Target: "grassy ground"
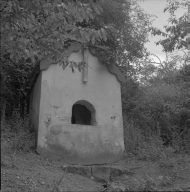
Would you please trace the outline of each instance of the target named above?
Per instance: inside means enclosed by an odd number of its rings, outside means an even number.
[[[81,176],[72,174],[66,173],[62,170],[62,166],[61,162],[57,162],[49,160],[39,156],[34,152],[17,152],[13,157],[13,152],[11,149],[4,146],[4,150],[2,151],[1,158],[1,188],[2,192],[17,192],[15,191],[22,192],[37,192],[74,191],[100,191],[101,184],[95,182]],[[61,190],[57,190],[58,187]]]
[[[14,191],[23,192],[38,192],[73,191],[111,191],[111,189],[105,189],[101,183],[98,183],[93,180],[75,174],[65,173],[62,169],[62,163],[57,161],[53,161],[49,159],[45,159],[32,151],[25,152],[21,151],[14,152],[7,141],[2,141],[1,166],[1,188],[2,192]],[[114,185],[121,186],[119,185],[125,186],[125,191],[186,191],[190,190],[190,155],[173,154],[173,156],[166,160],[151,161],[147,160],[143,160],[133,156],[127,157],[123,160],[113,165],[116,166],[121,167],[127,171],[126,175],[123,176],[114,181]]]
[[[4,118],[1,122],[1,191],[4,192],[45,192],[78,191],[159,191],[190,191],[190,155],[181,152],[171,147],[164,147],[158,138],[153,136],[147,141],[134,126],[128,126],[127,134],[125,136],[126,141],[125,143],[127,152],[122,160],[114,164],[113,167],[117,166],[121,169],[125,170],[125,174],[108,183],[105,188],[105,183],[99,183],[92,179],[78,175],[64,172],[62,168],[62,162],[44,158],[35,153],[34,146],[35,144],[33,135],[28,130],[29,123],[27,119],[23,120],[17,116],[6,122]]]

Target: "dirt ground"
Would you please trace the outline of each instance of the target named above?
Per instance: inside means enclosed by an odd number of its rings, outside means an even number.
[[[69,173],[63,171],[61,162],[46,159],[33,152],[17,152],[15,155],[12,150],[4,144],[1,151],[1,191],[4,192],[39,192],[84,191],[190,191],[190,155],[182,155],[176,154],[171,158],[169,162],[151,162],[139,160],[133,157],[126,158],[126,159],[116,163],[114,165],[126,170],[126,174],[113,181],[105,187],[105,184],[97,182],[95,180],[78,175]],[[111,188],[108,188],[110,184]]]

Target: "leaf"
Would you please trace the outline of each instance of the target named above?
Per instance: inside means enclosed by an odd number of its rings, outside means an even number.
[[[103,38],[102,35],[101,30],[98,30],[98,34],[101,39]]]
[[[7,22],[5,25],[5,29],[10,29],[10,24]]]
[[[54,1],[58,4],[61,4],[62,2],[62,0],[56,0]]]
[[[96,4],[96,6],[99,10],[100,12],[104,12],[103,11],[102,7],[98,4]]]
[[[64,63],[62,63],[62,68],[64,71],[66,67]]]
[[[79,11],[77,10],[75,17],[75,18],[81,22],[83,21],[83,19]]]
[[[86,32],[81,30],[80,29],[80,34],[82,38],[81,41],[82,39],[82,43],[87,43],[88,42]]]
[[[100,15],[101,14],[99,10],[96,6],[97,5],[93,5],[94,9],[96,13],[96,14]]]
[[[20,42],[24,45],[26,46],[28,44],[29,40],[25,38],[20,38]]]
[[[107,41],[107,37],[106,32],[103,28],[101,28],[102,36],[104,41],[106,42]]]
[[[101,40],[101,35],[100,37],[97,30],[94,34],[96,40],[99,41]]]
[[[38,26],[34,26],[33,28],[30,28],[31,33],[35,32],[38,28]]]
[[[80,22],[83,22],[83,19],[81,15],[79,13],[79,17],[78,17]]]
[[[91,41],[94,46],[95,43],[95,37],[93,35]]]
[[[90,33],[86,32],[85,35],[87,42],[91,41],[90,40]]]
[[[13,59],[14,55],[12,52],[10,55],[10,59]]]
[[[83,7],[81,9],[81,14],[82,12],[83,19],[87,20],[88,17],[87,16],[85,11]]]
[[[32,23],[28,23],[28,29],[34,28],[33,27]]]
[[[57,6],[55,6],[54,9],[55,13],[57,13],[58,15],[59,11],[59,10]]]
[[[94,17],[92,13],[90,11],[89,13],[89,17],[92,19],[94,19]]]

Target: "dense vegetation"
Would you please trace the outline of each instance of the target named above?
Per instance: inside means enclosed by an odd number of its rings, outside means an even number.
[[[155,28],[152,30],[152,34],[157,35],[161,35],[165,37],[164,39],[157,42],[157,44],[161,44],[163,47],[165,52],[170,52],[175,50],[176,49],[187,48],[187,43],[186,38],[188,30],[189,30],[188,25],[188,12],[187,12],[179,18],[178,19],[175,15],[175,11],[179,8],[186,9],[187,11],[187,0],[175,1],[177,0],[167,0],[167,5],[164,10],[164,12],[168,11],[170,14],[169,20],[169,25],[164,26],[165,30],[165,32]]]
[[[147,40],[147,34],[150,29],[151,23],[149,20],[150,16],[143,13],[139,6],[135,2],[111,0],[108,4],[108,0],[90,1],[79,0],[77,1],[49,1],[51,0],[43,1],[13,1],[1,1],[1,12],[2,16],[1,35],[2,42],[1,51],[2,69],[1,73],[2,97],[6,104],[6,114],[12,111],[12,108],[8,111],[8,107],[18,107],[26,97],[27,91],[26,83],[28,75],[31,71],[35,62],[47,56],[54,62],[60,61],[64,69],[68,64],[66,56],[60,53],[68,48],[71,42],[81,42],[84,48],[94,45],[97,48],[100,61],[104,64],[114,62],[121,66],[125,66],[127,74],[134,74],[133,66],[129,63],[135,59],[142,58],[145,53],[144,44]],[[69,67],[73,68],[79,66],[75,63],[70,63]]]
[[[178,151],[184,149],[187,142],[185,136],[190,122],[190,113],[189,115],[190,102],[188,92],[188,87],[190,82],[189,75],[190,75],[189,68],[186,64],[186,60],[175,55],[165,62],[155,66],[148,58],[149,54],[143,45],[148,41],[148,31],[156,35],[164,34],[166,39],[160,42],[166,52],[187,47],[186,46],[184,39],[187,34],[183,18],[170,20],[174,27],[166,26],[166,32],[162,32],[152,27],[151,22],[151,16],[143,12],[137,1],[117,0],[95,0],[97,1],[75,0],[70,1],[64,0],[29,0],[31,1],[11,0],[8,1],[2,0],[0,4],[2,17],[1,34],[2,43],[1,46],[1,59],[2,65],[0,77],[1,85],[1,107],[2,111],[1,116],[2,129],[6,132],[12,131],[19,134],[18,142],[28,138],[28,132],[25,128],[28,123],[27,116],[28,98],[27,79],[34,66],[35,62],[48,55],[50,59],[54,62],[62,61],[62,65],[67,66],[66,58],[61,55],[61,51],[65,50],[71,42],[79,42],[83,44],[83,48],[90,46],[96,46],[98,50],[98,57],[102,63],[114,62],[118,65],[123,67],[127,79],[127,83],[122,85],[122,98],[126,147],[126,152],[140,153],[146,155],[144,150],[148,150],[148,146],[155,147],[158,145],[146,145],[147,143],[159,141],[158,147],[162,146],[163,139],[165,145],[171,145]],[[175,10],[178,3],[170,4],[166,9],[173,15],[172,9]],[[151,153],[150,157],[155,158],[160,154],[159,149],[154,157]],[[77,67],[77,64],[69,63],[71,68]],[[176,30],[183,25],[183,31]],[[21,147],[23,143],[19,143],[15,146]],[[144,149],[142,143],[145,143]]]

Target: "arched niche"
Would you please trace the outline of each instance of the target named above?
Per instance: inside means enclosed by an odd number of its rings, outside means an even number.
[[[78,100],[80,101],[75,102],[72,107],[72,113],[71,122],[72,124],[89,125],[94,125],[96,124],[95,113],[95,109],[93,105],[87,101],[83,100]]]

